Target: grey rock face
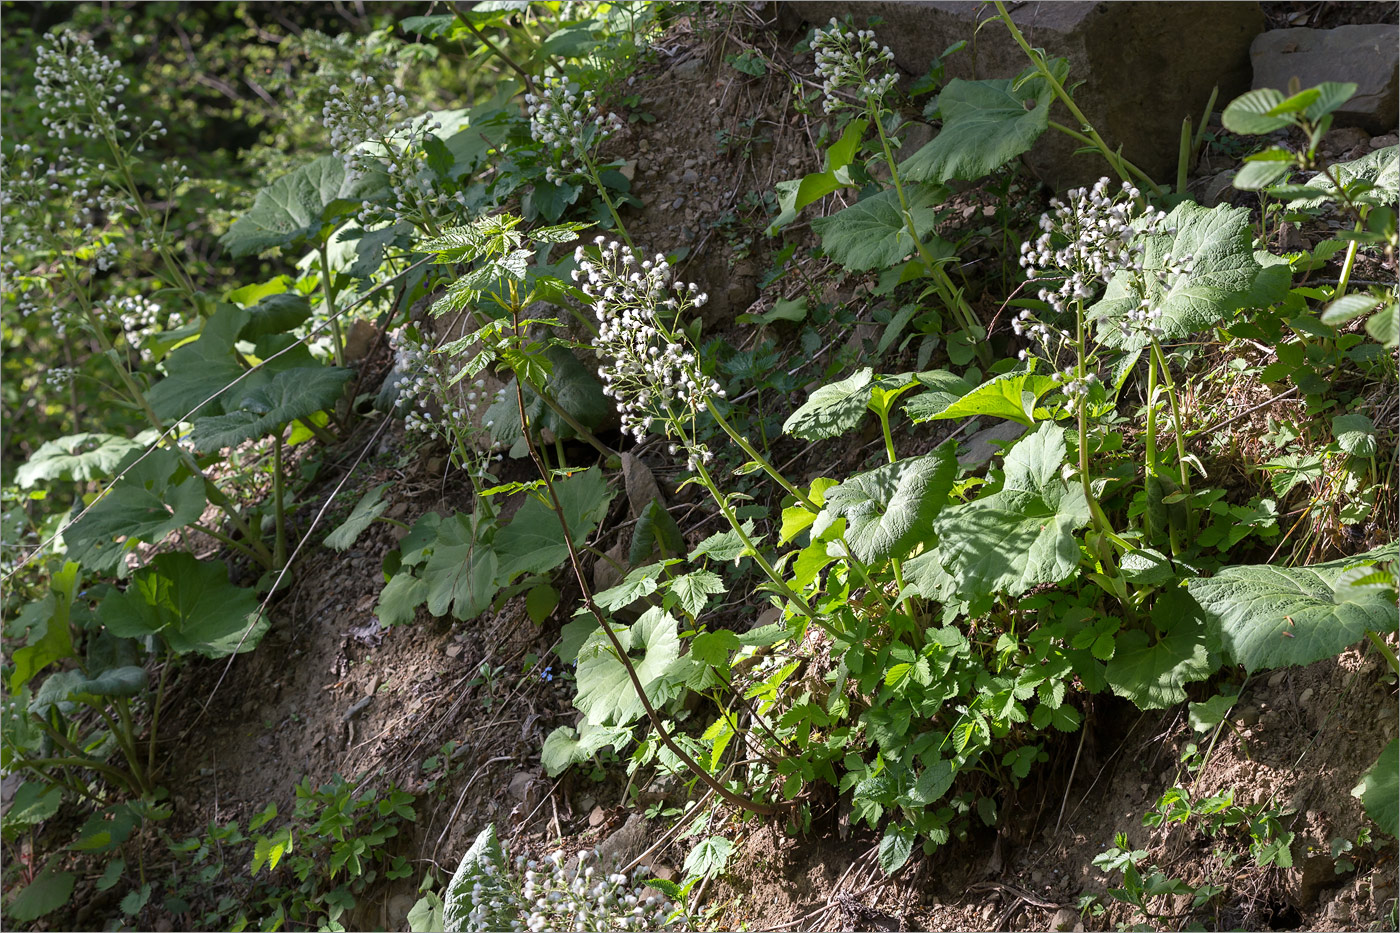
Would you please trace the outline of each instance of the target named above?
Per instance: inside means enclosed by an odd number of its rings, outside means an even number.
[[[1383,133],[1396,127],[1400,82],[1397,67],[1400,63],[1400,28],[1393,25],[1366,25],[1356,24],[1323,30],[1300,27],[1267,31],[1257,36],[1250,47],[1254,88],[1276,88],[1286,92],[1291,78],[1297,78],[1302,89],[1327,81],[1354,82],[1359,86],[1356,95],[1335,113],[1336,125],[1361,127],[1372,133]]]
[[[1069,61],[1075,102],[1110,146],[1122,145],[1124,155],[1162,184],[1174,179],[1182,119],[1199,120],[1214,85],[1221,87],[1218,108],[1250,87],[1249,46],[1265,25],[1257,3],[1203,2],[1034,2],[1016,4],[1011,16],[1030,44]],[[871,2],[855,4],[814,0],[795,0],[780,5],[780,19],[786,26],[825,25],[830,18],[852,14],[858,27],[877,15],[884,22],[874,27],[879,42],[889,45],[901,70],[916,77],[926,72],[932,59],[956,41],[968,40],[968,47],[946,59],[946,77],[972,80],[1015,77],[1030,64],[1004,27],[996,22],[976,31],[978,24],[996,13],[991,6],[973,2]],[[1088,183],[1110,172],[1100,156],[1073,154],[1080,144],[1050,129],[1025,158],[1035,173],[1056,190]],[[1053,105],[1050,119],[1078,129],[1063,104]]]

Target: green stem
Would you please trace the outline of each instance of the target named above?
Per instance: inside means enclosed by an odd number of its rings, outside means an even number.
[[[326,311],[332,330],[333,357],[336,367],[343,366],[343,344],[342,333],[336,307],[336,290],[331,269],[327,243],[323,240],[318,246],[318,250]]]
[[[945,303],[959,320],[959,324],[984,364],[990,362],[990,350],[983,339],[985,332],[942,265],[933,258],[917,232],[877,103],[874,99],[866,99],[867,110],[877,130],[886,164],[891,174],[891,179],[897,195],[906,229]]]
[[[770,477],[807,509],[814,513],[821,511],[821,507],[789,481],[763,455],[758,452],[744,435],[735,430],[719,411],[712,398],[706,398],[706,409],[729,437]],[[889,606],[881,590],[870,577],[863,563],[856,558],[843,534],[840,539],[847,555],[849,566],[855,571],[871,594],[888,610]]]
[[[1167,392],[1174,424],[1175,444],[1177,450],[1180,479],[1180,485],[1189,498],[1191,486],[1184,442],[1184,426],[1175,385],[1159,343],[1154,337],[1152,344],[1152,351],[1161,370],[1163,384]]]
[[[188,527],[198,531],[255,561],[261,563],[259,556],[249,547],[212,527],[199,522],[192,522]]]
[[[660,741],[674,754],[703,782],[723,799],[736,807],[763,815],[774,815],[781,807],[760,802],[733,792],[684,750],[672,737],[650,700],[625,647],[594,601],[591,589],[584,575],[560,499],[550,473],[531,436],[521,383],[517,380],[516,399],[524,437],[532,458],[548,492],[553,509],[560,524],[573,571],[582,593],[585,605],[607,637],[616,656],[626,671],[634,692]],[[519,326],[518,306],[514,313],[516,330]]]
[[[614,222],[616,230],[635,255],[636,249],[623,223],[613,202],[607,192],[606,187],[602,182],[596,165],[590,156],[584,154],[582,158],[587,168],[589,177],[608,210]]]
[[[163,699],[169,672],[173,664],[174,652],[167,649],[152,708],[146,770],[148,774],[155,774],[155,761],[157,745],[157,736]]]
[[[1135,177],[1142,183],[1152,188],[1155,193],[1162,195],[1160,189],[1146,173],[1128,160],[1122,159],[1122,169],[1117,172],[1121,180],[1128,181],[1132,180],[1127,176]],[[1050,120],[1048,126],[1059,131],[1072,138],[1089,146],[1099,147],[1092,137],[1074,130],[1056,121]],[[1118,158],[1116,152],[1113,158]]]
[[[273,480],[275,535],[272,570],[280,570],[285,566],[287,546],[285,523],[283,465],[283,443],[280,429],[274,436],[273,455]]]
[[[104,139],[122,176],[124,186],[136,209],[142,226],[148,229],[152,227],[151,216],[130,168],[126,152],[108,130],[104,132]],[[193,298],[196,292],[192,281],[181,265],[170,253],[162,237],[157,240],[157,251],[165,265],[173,285],[184,293],[187,298]]]
[[[1346,254],[1337,285],[1332,296],[1333,301],[1339,300],[1345,295],[1354,266],[1357,253],[1360,244],[1358,240],[1353,239],[1348,245]],[[1358,222],[1355,229],[1358,234],[1362,229],[1362,224]]]
[[[337,442],[337,437],[331,432],[324,427],[316,424],[311,418],[305,417],[300,417],[295,419],[325,445],[332,445]]]
[[[1130,181],[1129,174],[1137,174],[1152,190],[1157,197],[1164,197],[1164,192],[1147,176],[1107,145],[1045,62],[1044,56],[1032,48],[1016,25],[1002,0],[995,0],[998,16],[1007,28],[1014,41],[1020,46],[1040,75],[1086,133],[1088,142],[1100,151],[1122,181]]]
[[[76,767],[95,771],[105,776],[134,795],[140,795],[141,790],[126,773],[113,766],[84,757],[59,757],[57,758],[24,759],[15,761],[15,766],[28,768],[42,775],[45,769],[59,767]],[[84,794],[94,800],[100,799],[89,793]]]
[[[736,431],[722,415],[712,399],[706,398],[706,410],[731,439],[772,479],[804,506],[814,512],[820,511],[820,507],[790,482],[761,454],[753,446],[745,436]]]
[[[1395,652],[1391,650],[1380,635],[1376,632],[1368,629],[1365,633],[1373,645],[1382,655],[1393,673],[1400,673],[1400,663]]]
[[[1090,511],[1094,530],[1101,533],[1111,529],[1092,491],[1089,468],[1087,400],[1086,384],[1087,368],[1087,340],[1083,302],[1077,300],[1075,304],[1076,314],[1076,349],[1077,353],[1076,376],[1079,392],[1076,400],[1079,471],[1083,494]]]
[[[702,463],[697,461],[695,468],[697,477],[719,507],[723,515],[763,572],[783,596],[793,603],[808,619],[830,634],[836,634],[817,614],[801,595],[794,591],[762,554],[744,529],[722,493]]]
[[[1177,177],[1177,192],[1182,195],[1186,195],[1188,173],[1192,151],[1192,122],[1189,116],[1183,119],[1181,134],[1179,145]]]
[[[95,704],[90,704],[107,722],[113,733],[129,764],[132,773],[142,793],[148,792],[151,788],[148,782],[149,776],[145,773],[141,756],[137,747],[135,732],[129,701],[125,698],[113,698],[112,704],[118,713],[118,723],[114,724],[104,709]]]
[[[112,364],[124,388],[135,406],[140,409],[153,428],[162,436],[168,431],[162,420],[153,410],[143,392],[119,360],[119,355],[95,313],[77,274],[70,264],[64,263],[64,270],[84,313],[104,355]],[[256,536],[229,499],[198,466],[193,456],[176,444],[173,448],[191,472],[204,480],[207,498],[221,509],[236,529],[242,532],[261,563],[270,568],[271,554]]]

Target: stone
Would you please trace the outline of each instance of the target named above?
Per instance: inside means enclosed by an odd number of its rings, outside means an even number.
[[[600,844],[597,848],[600,863],[605,866],[621,866],[631,862],[647,848],[647,822],[639,813],[632,813],[623,825]]]
[[[1078,913],[1068,908],[1061,908],[1054,913],[1050,920],[1049,929],[1053,931],[1083,931],[1084,927]]]
[[[649,467],[641,460],[629,453],[623,453],[620,458],[625,488],[632,516],[638,518],[651,502],[659,501],[663,508],[666,503],[659,487]]]
[[[1359,127],[1351,126],[1342,126],[1330,130],[1321,140],[1320,151],[1335,156],[1342,156],[1349,153],[1358,147],[1364,147],[1359,154],[1363,154],[1370,149],[1371,134]]]
[[[408,915],[416,902],[416,897],[409,894],[397,894],[389,898],[386,909],[388,922],[387,929],[394,930],[403,930],[408,928]]]
[[[1325,919],[1337,923],[1345,923],[1351,919],[1351,911],[1348,905],[1339,899],[1329,903],[1325,913]]]
[[[508,786],[508,793],[517,800],[524,800],[529,794],[530,789],[537,779],[530,772],[520,771],[513,776]]]
[[[1198,121],[1214,87],[1219,85],[1221,106],[1250,87],[1249,45],[1265,26],[1258,3],[1142,2],[1129,3],[1035,2],[1015,5],[1011,16],[1029,43],[1055,57],[1068,58],[1076,104],[1111,147],[1122,145],[1124,155],[1162,184],[1174,179],[1182,118]],[[879,0],[858,5],[857,26],[878,15],[884,22],[875,28],[877,40],[889,45],[902,72],[923,76],[932,59],[958,40],[966,40],[969,46],[945,60],[946,79],[1014,78],[1030,64],[1003,26],[993,23],[978,31],[978,25],[995,14],[991,5],[974,2],[894,2]],[[1080,144],[1057,130],[1047,130],[1025,159],[1037,176],[1056,190],[1090,183],[1110,171],[1101,156],[1073,154]],[[853,11],[850,3],[812,0],[779,4],[779,24],[795,29],[803,22],[819,26]],[[1051,108],[1051,120],[1073,127],[1077,122],[1059,102]]]
[[[1400,141],[1400,135],[1393,133],[1374,137],[1370,141],[1370,147],[1373,151],[1397,145]]]
[[[1004,445],[1022,436],[1026,429],[1023,425],[1010,421],[1002,421],[976,432],[962,447],[957,459],[964,468],[974,471],[986,466],[994,455],[1001,452]]]
[[[1275,88],[1287,92],[1291,80],[1296,78],[1301,88],[1305,89],[1326,81],[1354,82],[1359,86],[1356,94],[1334,113],[1334,124],[1340,126],[1359,126],[1373,133],[1384,133],[1396,127],[1400,85],[1400,55],[1397,51],[1400,27],[1381,24],[1354,24],[1324,30],[1299,27],[1266,31],[1255,37],[1250,47],[1254,88]],[[1221,94],[1223,103],[1231,99]]]

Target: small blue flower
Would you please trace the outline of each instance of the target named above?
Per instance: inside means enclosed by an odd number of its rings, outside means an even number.
[[[542,680],[549,682],[554,679],[553,670],[552,666],[545,669],[540,675]]]

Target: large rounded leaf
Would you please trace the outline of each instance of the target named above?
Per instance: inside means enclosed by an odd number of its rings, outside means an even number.
[[[15,479],[22,488],[29,488],[42,481],[57,479],[84,482],[108,477],[116,473],[118,465],[132,450],[143,449],[152,443],[156,436],[155,431],[145,431],[133,438],[99,433],[80,433],[66,436],[45,442],[15,474]]]
[[[935,523],[942,563],[956,583],[957,592],[965,598],[1002,594],[1016,596],[1038,584],[1057,583],[1074,574],[1079,562],[1079,546],[1073,532],[1087,524],[1091,516],[1080,485],[1065,483],[1059,476],[1066,452],[1064,429],[1045,422],[1036,433],[1023,438],[1005,458],[1003,488],[964,505],[946,509]]]
[[[824,511],[813,524],[814,535],[819,535],[839,517],[847,519],[846,539],[857,557],[867,563],[906,557],[917,543],[932,536],[934,518],[947,502],[957,469],[954,444],[944,444],[928,455],[899,461],[851,477],[826,492]]]
[[[823,249],[838,263],[850,270],[863,271],[891,267],[916,250],[916,245],[910,236],[895,189],[888,188],[836,213],[813,221],[812,227],[820,235]],[[923,240],[932,232],[937,220],[934,208],[944,193],[944,189],[912,186],[908,189],[909,209],[917,235]]]
[[[784,432],[806,440],[816,440],[839,436],[857,425],[867,410],[873,371],[867,366],[837,382],[822,386],[813,391],[807,401],[789,416],[783,427]]]
[[[276,433],[297,418],[308,418],[320,411],[334,407],[353,371],[348,369],[317,366],[280,371],[263,385],[255,386],[239,396],[236,409],[226,404],[227,414],[201,417],[194,424],[190,440],[201,452],[210,452]]]
[[[328,154],[276,180],[258,193],[251,210],[237,221],[220,240],[236,259],[277,247],[291,246],[303,240],[316,238],[337,208],[379,197],[385,192],[386,178],[382,173],[371,173],[357,179],[346,175],[342,158]]]
[[[1148,238],[1143,262],[1148,271],[1163,268],[1168,258],[1193,257],[1193,271],[1161,281],[1148,274],[1145,294],[1153,309],[1162,311],[1160,325],[1166,339],[1180,338],[1220,323],[1236,310],[1252,302],[1251,289],[1263,268],[1254,256],[1249,211],[1222,204],[1210,209],[1184,201],[1167,216],[1163,233]],[[1135,349],[1148,343],[1136,329],[1126,337],[1119,326],[1128,312],[1138,309],[1142,296],[1137,293],[1137,274],[1119,273],[1108,284],[1103,299],[1090,308],[1090,316],[1098,320],[1098,339],[1108,345]]]
[[[187,472],[175,451],[157,448],[132,466],[97,503],[63,532],[70,556],[92,570],[102,573],[115,573],[122,567],[122,556],[138,541],[156,542],[166,535],[198,519],[204,510],[206,499],[203,479]]]
[[[600,629],[590,636],[579,652],[576,678],[579,690],[574,703],[592,725],[625,726],[643,715],[645,711],[625,667],[619,658],[606,634]],[[663,610],[654,607],[646,612],[630,627],[613,626],[614,632],[625,649],[653,707],[667,699],[675,692],[667,683],[666,675],[679,656],[679,641],[676,620]]]
[[[900,173],[910,181],[946,182],[951,179],[974,180],[986,175],[1030,149],[1047,127],[1052,90],[1042,77],[1028,79],[952,80],[939,95],[938,106],[944,121],[940,133],[900,166]],[[1062,59],[1051,63],[1062,79],[1067,72]]]
[[[226,565],[221,561],[200,561],[186,551],[157,555],[150,566],[138,572],[125,592],[109,594],[98,607],[98,618],[112,634],[123,637],[159,636],[175,654],[195,652],[211,659],[254,649],[269,625],[268,616],[256,617],[258,602],[255,592],[230,584]]]
[[[1142,709],[1160,709],[1186,701],[1185,684],[1206,679],[1218,666],[1218,658],[1212,661],[1207,626],[1199,608],[1183,590],[1164,590],[1151,615],[1159,630],[1159,637],[1153,637],[1141,630],[1126,631],[1117,637],[1114,655],[1107,664],[1107,678],[1113,692],[1130,700]]]
[[[1257,565],[1227,566],[1211,578],[1191,580],[1187,587],[1214,625],[1219,626],[1223,647],[1234,660],[1250,671],[1293,665],[1301,666],[1333,656],[1363,638],[1367,629],[1387,633],[1397,629],[1397,607],[1394,589],[1383,585],[1354,584],[1342,576],[1348,567],[1396,557],[1396,544],[1358,557],[1298,568]]]

